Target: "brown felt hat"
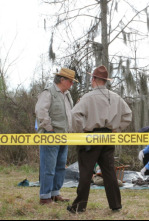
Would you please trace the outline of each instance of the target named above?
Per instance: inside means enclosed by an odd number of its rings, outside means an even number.
[[[94,74],[88,73],[89,74],[93,77],[100,78],[98,79],[103,79],[108,81],[112,81],[112,79],[108,78],[109,75],[107,70],[105,66],[101,66],[97,68],[96,68],[93,73]]]
[[[59,73],[55,73],[56,75],[64,77],[74,81],[78,83],[78,82],[75,78],[75,71],[65,68],[62,68],[60,72]]]

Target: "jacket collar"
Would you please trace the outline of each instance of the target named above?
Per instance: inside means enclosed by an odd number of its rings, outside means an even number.
[[[93,90],[102,89],[107,89],[106,86],[107,85],[101,85],[103,86],[98,86],[94,88],[93,89]]]

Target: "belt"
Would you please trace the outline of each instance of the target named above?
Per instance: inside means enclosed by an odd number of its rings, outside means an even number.
[[[93,131],[89,131],[85,133],[92,133],[96,132],[105,133],[112,133],[112,130],[108,128],[97,128],[93,129]]]
[[[112,133],[112,130],[108,128],[96,128],[94,129],[92,130],[94,131],[89,131],[85,133]],[[89,146],[80,146],[80,150],[85,150],[87,152],[95,148],[97,146],[91,146],[93,145]]]

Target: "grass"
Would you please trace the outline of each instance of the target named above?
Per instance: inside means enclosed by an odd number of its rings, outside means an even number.
[[[19,167],[12,166],[8,167],[4,167],[0,166],[0,220],[148,220],[149,209],[148,205],[149,199],[149,190],[140,190],[136,191],[130,190],[121,190],[122,196],[123,210],[118,213],[114,213],[109,209],[106,197],[104,190],[91,190],[88,206],[87,212],[83,214],[79,215],[75,215],[69,214],[66,210],[68,203],[58,203],[53,205],[47,206],[43,206],[39,205],[39,187],[18,187],[17,184],[26,178],[31,182],[38,181],[38,169],[30,167],[26,165],[25,166]],[[76,196],[76,189],[68,189],[64,188],[61,192],[63,196],[69,197],[71,200],[70,205]]]

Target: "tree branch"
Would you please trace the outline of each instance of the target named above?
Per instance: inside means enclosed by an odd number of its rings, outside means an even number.
[[[64,22],[65,21],[73,19],[77,19],[75,18],[84,16],[89,17],[96,19],[101,20],[101,18],[89,15],[85,14],[80,14],[82,15],[78,15],[71,17],[68,18],[68,17],[64,19],[57,22],[56,26],[57,26]]]
[[[60,0],[56,1],[56,0],[52,2],[46,1],[44,1],[44,3],[49,4],[60,4],[66,2],[64,1],[68,1],[66,0],[58,1]]]
[[[80,11],[85,9],[86,8],[97,5],[97,3],[93,4],[80,8],[71,10],[70,9],[69,13],[72,12],[77,11],[81,12]],[[68,12],[64,12],[64,13],[59,14],[59,16],[66,14]]]
[[[146,7],[140,11],[134,16],[133,17],[125,26],[113,39],[113,40],[110,41],[112,42],[109,42],[109,46],[116,38],[117,40],[117,38],[128,26],[134,19],[135,18],[142,12],[146,9],[149,8],[149,6]]]

